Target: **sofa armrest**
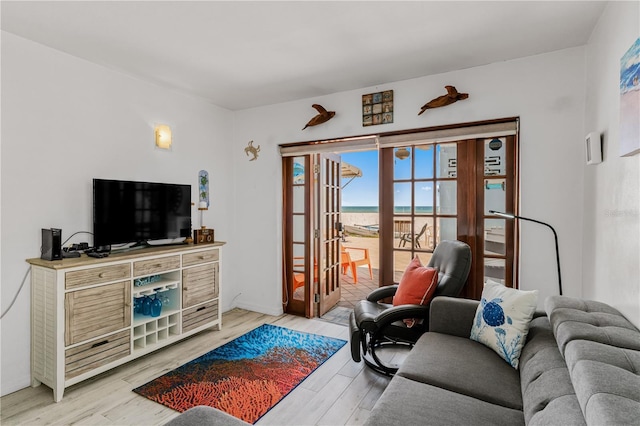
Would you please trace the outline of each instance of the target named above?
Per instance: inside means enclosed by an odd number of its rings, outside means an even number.
[[[469,338],[473,322],[479,301],[475,300],[441,296],[438,296],[433,299],[430,305],[430,310],[429,331]]]

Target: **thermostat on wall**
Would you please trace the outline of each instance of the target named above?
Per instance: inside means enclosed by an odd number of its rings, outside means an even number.
[[[586,157],[586,164],[588,165],[602,163],[602,147],[600,134],[597,132],[592,132],[587,135],[585,139]]]

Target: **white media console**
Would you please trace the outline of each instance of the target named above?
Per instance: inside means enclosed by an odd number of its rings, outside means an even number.
[[[221,328],[220,293],[220,269],[222,241],[210,244],[155,247],[115,254],[105,258],[94,258],[86,256],[55,261],[27,259],[31,266],[31,374],[33,388],[43,383],[53,389],[53,396],[56,403],[62,399],[65,388],[210,327]],[[163,301],[160,314],[154,317],[142,313],[140,307],[133,307],[146,297]]]

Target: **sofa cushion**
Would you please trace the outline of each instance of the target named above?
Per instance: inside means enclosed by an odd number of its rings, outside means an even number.
[[[595,342],[580,340],[582,341],[571,341],[566,347],[565,356],[582,410],[589,424],[629,424],[640,418],[640,351],[620,348]]]
[[[528,337],[520,358],[520,373],[524,416],[527,424],[546,424],[583,425],[584,421],[565,361],[560,353],[547,317],[540,317],[531,321]]]
[[[634,424],[640,417],[640,332],[615,309],[603,303],[558,296],[548,298],[545,304],[559,349],[563,353],[578,401],[587,424]]]
[[[524,425],[524,419],[521,411],[493,404],[464,395],[412,380],[396,375],[377,402],[364,425],[377,426],[401,425],[405,426],[418,425],[444,425],[448,424],[471,425],[489,425],[493,426],[504,425],[512,426]],[[492,353],[493,358],[497,356]],[[499,360],[501,364],[506,364]]]
[[[479,343],[466,338],[462,338],[440,333],[428,332],[421,336],[399,369],[396,375],[465,395],[493,404],[515,409],[522,410],[522,397],[518,372],[496,355],[494,351]]]
[[[482,298],[475,317],[470,335],[470,339],[483,343],[492,349],[513,367],[518,368],[520,353],[525,342],[530,322],[533,317],[537,304],[538,291],[522,291],[510,288],[498,283],[489,281],[485,284],[482,294]]]
[[[564,296],[551,296],[545,302],[545,308],[549,317],[560,351],[564,355],[566,345],[573,340],[589,340],[628,349],[640,350],[640,341],[638,329],[625,318],[619,311],[608,305],[600,302],[583,300]]]

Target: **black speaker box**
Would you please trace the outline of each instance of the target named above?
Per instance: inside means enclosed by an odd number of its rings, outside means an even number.
[[[42,229],[42,238],[41,255],[41,259],[48,260],[61,260],[63,257],[62,253],[61,240],[61,229],[51,228],[53,229]]]

